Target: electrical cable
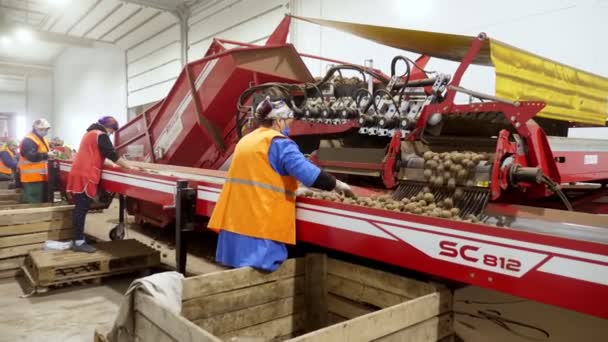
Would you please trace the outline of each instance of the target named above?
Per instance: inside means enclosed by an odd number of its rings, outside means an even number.
[[[545,175],[543,175],[542,178],[541,182],[548,186],[550,190],[558,196],[564,204],[568,211],[573,211],[573,208],[568,198],[567,197],[559,187],[560,186],[551,179]]]

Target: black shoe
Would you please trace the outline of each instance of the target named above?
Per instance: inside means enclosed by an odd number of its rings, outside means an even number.
[[[96,248],[86,243],[86,242],[80,245],[77,245],[74,241],[71,248],[74,251],[79,252],[90,253],[94,253],[96,250]]]

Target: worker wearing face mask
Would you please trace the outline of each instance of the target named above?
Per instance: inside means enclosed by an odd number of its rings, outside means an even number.
[[[110,137],[119,127],[117,120],[110,116],[104,116],[88,128],[80,143],[79,152],[74,158],[68,178],[66,190],[72,195],[75,206],[73,212],[74,241],[71,248],[76,251],[90,253],[95,252],[96,248],[86,243],[84,234],[85,222],[91,201],[96,196],[101,178],[102,169],[105,163],[113,166],[116,164],[123,169],[135,169],[124,159],[119,157],[111,141]],[[105,160],[112,161],[109,163]]]
[[[50,123],[45,119],[38,119],[33,122],[32,131],[25,136],[21,142],[20,151],[21,157],[18,164],[19,168],[20,178],[23,185],[24,200],[28,203],[40,203],[48,201],[47,190],[48,185],[47,176],[47,160],[54,158],[56,154],[49,149],[49,143],[46,137],[51,127]]]
[[[236,146],[225,183],[207,227],[220,231],[215,261],[230,267],[239,267],[248,266],[267,271],[274,271],[287,257],[287,250],[285,244],[295,244],[296,235],[295,222],[296,192],[299,180],[304,186],[327,190],[335,190],[352,194],[350,187],[312,164],[300,151],[297,145],[280,132],[286,132],[292,112],[283,101],[271,101],[268,97],[258,105],[255,115],[260,127],[243,137]]]
[[[19,159],[17,154],[19,145],[18,141],[14,139],[10,139],[7,143],[0,148],[0,180],[7,181],[16,181],[16,183],[19,183],[17,179],[15,179],[18,174],[17,169]]]

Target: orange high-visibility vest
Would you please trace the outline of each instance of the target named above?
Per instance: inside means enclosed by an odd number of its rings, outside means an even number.
[[[5,165],[1,158],[0,160],[0,172],[1,174],[10,175],[13,173],[13,170]],[[6,151],[12,159],[15,159],[15,155],[5,144],[0,151],[1,152]]]
[[[2,160],[1,158],[0,160],[0,173],[7,175],[12,175],[14,170],[6,166]],[[8,146],[4,145],[0,150],[0,152],[2,152],[6,151],[11,158],[15,159],[15,155]]]
[[[82,139],[79,149],[82,153],[77,154],[72,164],[71,170],[68,177],[66,191],[72,193],[85,193],[88,197],[93,198],[97,195],[98,187],[101,180],[101,176],[103,165],[105,159],[100,152],[98,142],[99,136],[106,133],[99,130],[91,130],[86,133]]]
[[[18,163],[20,174],[21,182],[26,183],[47,181],[47,161],[43,160],[38,162],[30,162],[26,157],[22,157]],[[25,138],[31,139],[37,146],[37,151],[40,153],[45,153],[49,152],[48,141],[45,137],[42,141],[35,133],[29,133]],[[23,151],[22,147],[24,139],[23,139],[21,144],[20,151]]]
[[[273,139],[286,138],[281,133],[269,128],[258,128],[241,139],[236,146],[226,180],[207,227],[214,229],[221,229],[248,236],[286,243],[295,244],[296,235],[295,226],[295,211],[297,180],[290,176],[282,176],[273,169],[268,158],[268,152]]]

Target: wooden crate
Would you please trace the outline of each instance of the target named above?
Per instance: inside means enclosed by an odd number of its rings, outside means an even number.
[[[72,216],[73,206],[52,206],[48,204],[13,204],[0,206],[0,278],[12,277],[19,274],[23,265],[24,257],[31,251],[43,248],[43,242],[47,240],[69,240],[73,239],[72,222]]]
[[[45,287],[86,280],[135,271],[157,266],[160,264],[160,252],[133,239],[101,242],[95,245],[97,251],[93,253],[85,253],[68,250],[62,251],[31,251],[25,260],[24,270],[27,277],[34,287]]]
[[[438,341],[453,335],[451,291],[439,285],[435,285],[329,258],[319,254],[313,254],[303,258],[288,260],[274,273],[264,273],[248,268],[229,270],[184,279],[182,311],[180,315],[173,314],[151,297],[140,293],[136,294],[134,307],[136,340],[149,341],[306,341]]]
[[[22,202],[22,196],[21,189],[17,189],[9,190],[0,189],[0,205],[6,205],[17,204],[21,202]]]

